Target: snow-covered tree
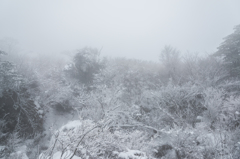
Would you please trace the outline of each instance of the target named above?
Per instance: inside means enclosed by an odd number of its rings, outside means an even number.
[[[85,84],[91,84],[93,80],[94,76],[103,66],[103,65],[99,56],[100,55],[100,51],[96,49],[87,47],[85,47],[77,52],[73,59],[73,63],[69,65],[69,66],[66,70],[67,73],[71,75],[70,76]]]
[[[240,25],[236,25],[238,26],[235,26],[234,31],[233,33],[224,38],[224,42],[218,47],[218,51],[215,54],[219,56],[222,56],[225,62],[225,64],[229,71],[231,77],[239,77],[240,75]]]

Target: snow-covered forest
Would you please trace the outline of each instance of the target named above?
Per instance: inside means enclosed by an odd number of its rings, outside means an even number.
[[[234,28],[233,33],[225,37],[215,53],[204,56],[199,56],[195,54],[183,55],[175,48],[171,46],[165,46],[159,55],[159,62],[152,62],[133,59],[100,57],[101,50],[89,47],[82,48],[73,55],[70,60],[64,60],[59,57],[43,56],[34,56],[30,57],[26,55],[13,56],[6,50],[0,50],[0,158],[13,159],[105,159],[218,159],[240,159],[240,153],[240,39],[240,24]]]

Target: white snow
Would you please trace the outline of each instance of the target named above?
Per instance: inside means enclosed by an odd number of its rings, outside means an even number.
[[[4,150],[6,147],[7,146],[1,146],[0,144],[0,151]]]
[[[66,71],[71,69],[73,66],[72,64],[68,64],[64,66],[64,70],[66,70]]]
[[[73,128],[75,130],[83,124],[79,121],[81,120],[75,120],[68,122],[68,123],[60,128],[60,131],[72,130]]]
[[[142,152],[138,150],[128,150],[127,152],[123,152],[119,153],[118,157],[122,158],[123,159],[147,159],[146,153]]]
[[[41,115],[43,114],[43,110],[38,110],[37,113]]]
[[[10,154],[10,158],[23,159],[29,159],[26,154],[26,153],[21,151],[17,151],[17,152]]]
[[[40,154],[38,159],[44,159],[42,158],[47,159],[70,159],[70,158],[72,155],[74,153],[69,150],[67,150],[63,155],[62,154],[62,152],[61,151],[57,151],[57,152],[53,154],[52,158],[43,154],[43,153]],[[74,155],[72,159],[80,159],[82,158]],[[61,158],[61,154],[62,156],[62,157]]]
[[[72,152],[68,150],[68,151],[65,152],[62,157],[64,159],[70,159],[70,157],[71,157],[73,153]],[[54,152],[53,159],[60,159],[61,157],[62,152],[61,151],[59,151],[55,153]],[[75,156],[71,159],[81,159],[81,157]]]
[[[16,148],[16,151],[26,152],[27,150],[27,146],[26,145],[22,145],[22,146]]]
[[[34,104],[35,104],[37,109],[40,109],[41,107],[38,102],[39,101],[34,100]]]

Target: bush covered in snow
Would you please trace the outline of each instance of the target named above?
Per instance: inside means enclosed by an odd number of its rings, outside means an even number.
[[[240,155],[240,110],[239,81],[235,78],[229,78],[222,60],[213,56],[209,56],[202,58],[195,56],[191,56],[181,59],[177,51],[169,46],[163,50],[162,64],[121,58],[102,60],[99,55],[99,51],[95,49],[85,48],[78,52],[67,67],[63,68],[66,63],[59,64],[38,59],[33,64],[27,63],[24,67],[18,68],[10,62],[0,61],[0,109],[0,157],[17,157],[23,156],[35,159],[55,159],[64,158],[87,159],[104,158],[115,159],[171,159],[185,159],[194,158],[198,159],[227,158],[237,159]],[[24,152],[19,150],[22,145],[27,147]],[[172,53],[169,57],[167,53]]]

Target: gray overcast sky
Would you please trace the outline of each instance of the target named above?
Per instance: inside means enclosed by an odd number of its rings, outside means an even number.
[[[222,41],[222,38],[233,32],[233,27],[240,24],[240,0],[38,0],[0,0],[0,39],[6,37],[10,37],[18,40],[20,47],[26,52],[54,54],[66,51],[71,51],[88,46],[100,48],[103,47],[102,54],[115,57],[117,56],[150,60],[157,61],[160,52],[165,45],[171,45],[177,48],[183,53],[187,51],[203,53],[213,53]]]

